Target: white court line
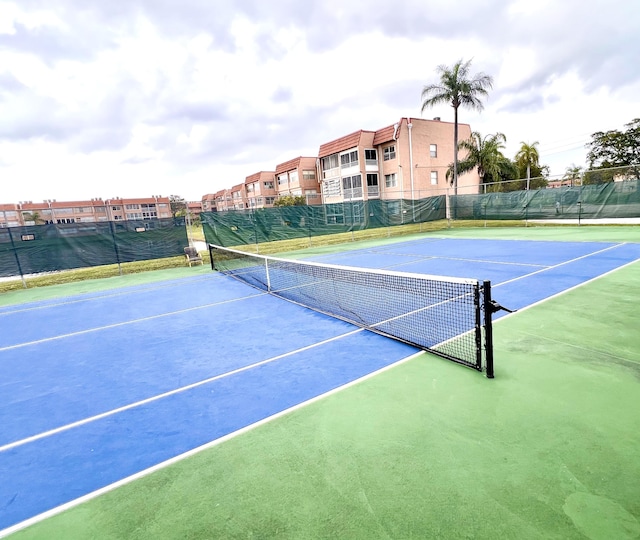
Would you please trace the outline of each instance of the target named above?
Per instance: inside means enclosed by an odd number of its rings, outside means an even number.
[[[47,519],[111,491],[185,459],[227,441],[256,428],[332,395],[409,361],[422,354],[425,351],[420,351],[382,368],[327,392],[293,406],[198,447],[179,455],[83,496],[0,531],[0,539],[8,536],[18,531]]]
[[[170,287],[176,286],[175,279],[168,283],[165,279],[164,281],[156,282],[147,286],[132,287],[127,290],[120,290],[106,294],[98,294],[109,290],[83,293],[86,297],[69,300],[62,300],[58,302],[53,301],[47,304],[48,300],[36,301],[27,303],[30,306],[14,310],[0,311],[0,316],[8,315],[53,307],[69,305],[103,299],[130,295],[138,293],[151,292]],[[204,278],[191,278],[187,281],[185,277],[185,283],[195,283],[206,280]],[[46,302],[42,304],[34,306],[30,305],[37,302]],[[216,276],[207,276],[206,279],[211,279]],[[162,283],[164,285],[153,286]],[[8,309],[11,306],[3,306]],[[20,304],[15,305],[19,308]]]
[[[0,352],[48,342],[98,331],[110,329],[136,323],[143,322],[160,318],[184,313],[202,309],[206,309],[211,307],[244,300],[266,295],[268,293],[262,293],[203,305],[150,316],[112,324],[83,330],[36,340],[29,342],[21,343],[4,347],[0,347]]]
[[[222,437],[151,467],[79,498],[0,531],[0,539],[34,524],[56,515],[124,485],[157,471],[205,450],[216,446],[239,435],[247,432],[269,422],[345,389],[406,362],[422,354],[425,351],[421,351],[328,392],[315,397]],[[557,297],[602,278],[621,269],[636,263],[639,260],[635,260],[546,298],[519,310],[520,312]],[[570,263],[620,246],[625,244],[618,244],[608,248],[598,251],[528,274],[532,275]],[[275,359],[273,358],[236,371],[248,369]],[[68,425],[73,427],[91,421],[90,418],[80,422]],[[495,285],[497,286],[521,279],[528,276],[523,276]],[[120,411],[132,408],[137,404],[132,404],[117,410]],[[157,396],[139,403],[149,402],[161,398]],[[182,389],[177,389],[161,396],[169,395],[183,390]],[[208,380],[184,388],[190,388],[202,384],[206,384]],[[500,318],[497,322],[516,314],[512,313]],[[67,429],[71,427],[46,432],[50,434]],[[360,328],[351,333],[356,333],[364,330]],[[97,419],[103,415],[99,415],[93,418]],[[0,446],[0,451],[6,448]],[[30,442],[32,438],[24,440]],[[115,414],[110,412],[104,415]]]
[[[491,264],[513,266],[533,267],[542,269],[549,268],[549,266],[540,264],[500,261],[480,259],[475,259],[439,256],[429,256],[425,255],[416,260],[412,261],[404,262],[389,266],[397,267],[415,263],[427,260],[433,260],[435,259],[449,261],[467,262],[487,264]]]
[[[0,453],[41,439],[99,420],[167,397],[190,390],[226,377],[234,375],[272,362],[314,348],[363,331],[364,327],[327,339],[317,343],[258,362],[227,372],[160,394],[87,418],[10,443],[0,446]]]
[[[561,263],[543,268],[534,272],[517,277],[491,286],[493,287],[497,287],[517,281],[537,274],[558,268],[563,266],[592,256],[598,254],[620,247],[627,243],[620,243],[588,254],[565,261]]]
[[[515,312],[507,314],[494,321],[494,324],[540,304],[544,303],[555,298],[566,294],[574,290],[584,286],[607,276],[631,265],[638,263],[640,259],[628,262],[621,266],[617,267],[583,282],[577,284],[569,288],[537,301],[522,308],[520,308]],[[496,287],[500,285],[509,282],[506,282],[496,285]]]

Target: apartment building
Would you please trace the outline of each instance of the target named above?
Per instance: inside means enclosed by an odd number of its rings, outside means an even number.
[[[22,226],[27,225],[85,223],[111,221],[138,220],[147,220],[168,218],[172,216],[169,197],[153,196],[148,198],[137,198],[129,199],[117,198],[104,200],[99,198],[87,200],[67,201],[47,200],[40,203],[25,201],[15,205],[0,205],[0,227]]]
[[[233,209],[231,191],[230,189],[224,189],[219,191],[214,194],[214,199],[215,203],[216,211],[221,212],[231,210]]]
[[[192,201],[186,203],[187,209],[189,215],[195,218],[199,217],[203,210],[203,206],[202,201]]]
[[[304,196],[308,205],[321,204],[322,200],[319,191],[319,183],[317,173],[317,157],[298,157],[280,164],[276,166],[275,176],[277,193],[279,197],[288,195],[295,196]]]
[[[275,185],[274,177],[276,172],[270,171],[260,171],[245,178],[245,185],[248,208],[253,209],[266,208],[273,207],[275,201],[278,195]]]
[[[247,201],[246,188],[244,183],[236,185],[232,187],[230,191],[231,197],[231,210],[242,210],[246,209],[248,205]]]
[[[13,227],[22,225],[19,204],[0,204],[0,228]]]
[[[207,194],[202,197],[201,202],[202,212],[213,212],[217,211],[216,202],[216,194]]]
[[[318,154],[322,201],[327,204],[376,198],[387,199],[417,199],[444,193],[447,187],[446,172],[453,159],[453,123],[442,122],[438,119],[431,120],[403,118],[395,124],[376,131],[361,130],[321,145]],[[477,193],[480,179],[476,171],[465,175],[459,179],[460,193]],[[459,124],[459,140],[470,138],[471,132],[469,124]]]
[[[154,196],[151,198],[138,198],[132,199],[116,198],[107,200],[107,207],[110,214],[109,219],[113,221],[126,220],[145,220],[163,218],[170,218],[172,215],[169,197]]]

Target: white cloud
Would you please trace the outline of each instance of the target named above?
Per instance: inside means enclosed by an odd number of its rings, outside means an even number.
[[[425,83],[436,82],[435,66],[473,57],[472,69],[493,75],[496,82],[482,113],[461,109],[459,119],[484,134],[504,132],[508,139],[507,154],[513,156],[521,141],[540,141],[541,158],[559,175],[572,163],[583,164],[591,132],[619,128],[639,115],[640,65],[630,59],[640,46],[639,20],[626,0],[610,0],[604,14],[596,0],[568,0],[564,3],[490,0],[453,4],[443,1],[400,0],[392,5],[382,0],[371,0],[365,11],[355,4],[310,0],[304,3],[239,0],[233,4],[195,0],[179,3],[145,0],[117,3],[88,0],[32,0],[28,4],[0,1],[0,202],[179,193],[190,200],[238,183],[258,170],[273,170],[278,163],[300,155],[315,155],[320,144],[360,129],[377,129],[396,122],[400,116],[453,119],[452,108],[445,105],[420,113],[420,93]]]

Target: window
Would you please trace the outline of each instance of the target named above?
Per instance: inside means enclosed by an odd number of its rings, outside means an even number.
[[[341,194],[341,187],[340,178],[336,178],[328,180],[322,183],[323,189],[323,194],[325,197],[338,196]]]
[[[322,170],[325,171],[336,168],[339,166],[338,160],[338,156],[337,154],[333,154],[333,155],[325,157],[321,159]]]
[[[397,185],[397,176],[396,172],[391,174],[385,175],[385,187],[389,188],[398,186]]]
[[[430,157],[435,158],[437,157],[437,145],[435,144],[430,144]]]
[[[278,175],[278,185],[286,185],[288,182],[288,178],[287,174],[281,174],[283,175]]]
[[[123,208],[120,206],[112,206],[112,211],[119,211]]]
[[[393,146],[386,147],[383,152],[383,160],[386,161],[393,159],[395,159],[396,156],[395,145],[391,145]]]
[[[269,205],[273,205],[275,201],[275,197],[266,197],[265,200],[266,204]]]
[[[291,171],[289,174],[289,179],[290,183],[295,184],[297,184],[299,180],[298,173],[297,171]]]
[[[341,162],[341,168],[347,168],[355,166],[358,166],[358,153],[356,149],[352,151],[341,154],[340,158]]]
[[[264,184],[265,189],[274,189],[274,182],[272,181],[266,181],[262,183]]]
[[[367,173],[367,191],[368,195],[379,195],[378,175],[377,173]]]
[[[247,192],[249,193],[253,193],[254,191],[254,184],[248,184],[247,187]]]
[[[314,170],[303,170],[303,180],[315,180],[316,178],[316,174]]]
[[[431,184],[433,185],[437,185],[438,181],[438,172],[436,171],[431,171]]]
[[[345,198],[362,198],[362,178],[360,174],[352,176],[346,177],[343,178],[342,183]]]
[[[374,149],[365,149],[365,163],[368,165],[373,165],[377,164],[377,151]]]
[[[125,205],[125,207],[127,210],[138,209],[139,207],[139,205],[135,204],[129,204]]]
[[[343,188],[345,189],[349,189],[358,187],[362,187],[361,175],[354,175],[356,176],[352,176],[343,178]]]

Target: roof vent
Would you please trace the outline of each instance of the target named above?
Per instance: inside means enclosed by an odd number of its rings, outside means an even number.
[[[432,120],[437,121],[441,121],[441,117],[434,117],[434,119]]]

